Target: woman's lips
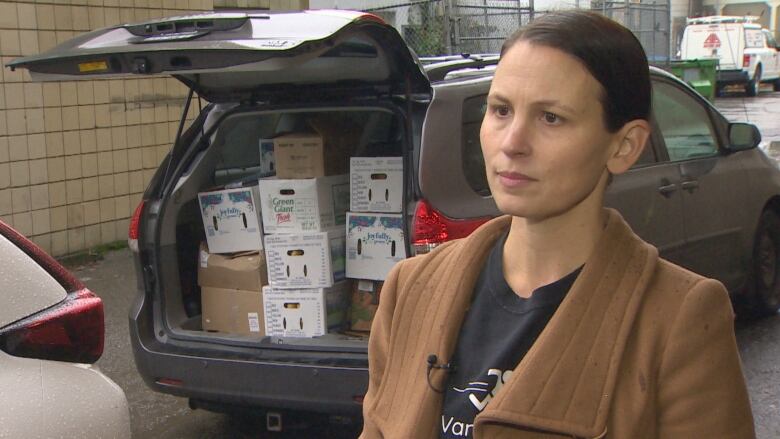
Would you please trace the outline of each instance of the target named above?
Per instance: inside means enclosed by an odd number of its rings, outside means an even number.
[[[521,173],[511,172],[498,172],[499,179],[501,184],[505,187],[510,188],[515,188],[524,186],[536,180],[526,175]]]

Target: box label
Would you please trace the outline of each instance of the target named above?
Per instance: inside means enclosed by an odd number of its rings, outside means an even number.
[[[253,312],[247,314],[249,327],[250,332],[260,332],[259,316],[258,313]]]

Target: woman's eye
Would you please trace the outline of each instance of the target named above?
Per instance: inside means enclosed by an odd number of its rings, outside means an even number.
[[[544,112],[543,114],[543,118],[546,123],[551,124],[556,124],[561,122],[561,118],[557,115],[553,113],[549,112]]]
[[[497,115],[502,116],[506,116],[509,114],[509,110],[508,106],[504,105],[499,105],[494,107],[494,111]]]

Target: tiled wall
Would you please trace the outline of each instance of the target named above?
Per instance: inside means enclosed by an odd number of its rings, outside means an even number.
[[[25,69],[14,71],[4,67],[0,71],[0,218],[56,256],[78,252],[105,243],[126,239],[129,219],[153,173],[173,142],[187,89],[177,81],[171,78],[32,83]],[[292,0],[242,1],[238,0],[28,0],[24,1],[0,1],[0,55],[3,65],[19,56],[36,54],[78,34],[104,26],[219,8],[251,7],[255,8],[296,9],[307,6],[308,1]]]
[[[224,8],[252,8],[276,10],[291,10],[306,9],[308,6],[309,0],[213,0],[214,7],[215,9]]]

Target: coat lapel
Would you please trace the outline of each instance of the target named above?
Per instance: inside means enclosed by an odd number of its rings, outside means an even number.
[[[627,338],[643,295],[657,262],[657,250],[639,239],[616,211],[608,210],[608,220],[604,235],[561,305],[533,346],[515,370],[511,378],[475,421],[475,438],[495,437],[508,425],[527,431],[537,430],[588,438],[600,437],[605,431],[618,369]]]
[[[397,319],[393,323],[391,350],[388,354],[387,368],[376,406],[376,413],[389,424],[397,417],[415,420],[404,424],[411,427],[415,432],[402,432],[399,437],[438,437],[441,412],[442,394],[433,389],[444,389],[448,373],[439,369],[427,370],[427,357],[431,354],[436,354],[438,364],[449,362],[454,351],[461,325],[472,298],[475,283],[489,251],[498,237],[510,225],[511,217],[505,216],[493,220],[479,228],[466,239],[437,250],[439,257],[431,258],[413,270],[405,281],[396,310]]]

